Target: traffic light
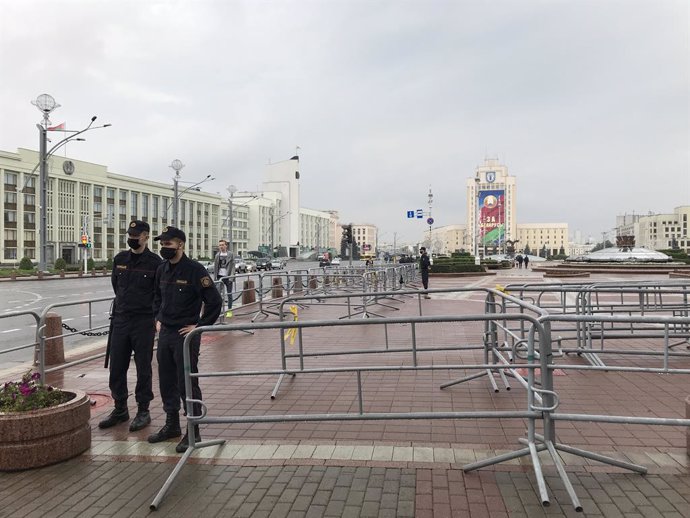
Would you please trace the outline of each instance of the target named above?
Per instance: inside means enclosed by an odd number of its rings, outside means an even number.
[[[84,245],[86,245],[89,240],[87,235],[86,234],[82,234],[81,239],[81,243]]]
[[[353,244],[353,233],[352,224],[348,224],[350,225],[346,225],[342,226],[343,231],[342,235],[343,241],[344,241],[349,244]]]
[[[87,242],[86,245],[87,248],[92,248],[92,242],[90,237],[89,237]]]

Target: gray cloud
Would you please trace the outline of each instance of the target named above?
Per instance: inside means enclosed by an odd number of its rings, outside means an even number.
[[[191,2],[22,1],[0,0],[0,114],[0,148],[37,147],[35,124],[41,116],[28,102],[42,92],[52,93],[62,106],[52,118],[75,129],[95,114],[114,127],[90,134],[86,143],[70,145],[71,156],[108,165],[113,172],[168,181],[170,160],[180,157],[187,165],[184,172],[192,180],[213,172],[218,179],[208,190],[223,192],[229,183],[252,190],[260,183],[264,163],[289,158],[300,145],[303,202],[307,207],[339,209],[344,220],[376,223],[386,233],[417,240],[425,227],[405,220],[405,210],[425,207],[429,184],[435,193],[434,216],[439,225],[465,221],[465,180],[486,156],[497,156],[518,178],[518,219],[522,222],[565,222],[594,236],[612,227],[618,212],[665,211],[690,202],[688,4],[683,0],[492,1],[394,1]]]

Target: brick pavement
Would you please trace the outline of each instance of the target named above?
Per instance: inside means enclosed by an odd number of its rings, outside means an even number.
[[[341,422],[211,425],[202,426],[203,438],[223,437],[229,441],[222,447],[210,447],[194,454],[156,514],[163,516],[571,516],[575,514],[554,469],[544,462],[552,506],[541,507],[529,461],[520,459],[467,474],[461,470],[462,464],[518,448],[516,439],[524,435],[524,420],[436,420],[426,421]],[[0,516],[146,516],[148,505],[175,463],[174,442],[149,446],[145,439],[150,429],[129,435],[126,424],[104,431],[94,426],[109,410],[108,403],[92,409],[93,445],[89,452],[67,463],[22,473],[0,474]],[[645,477],[567,454],[562,456],[587,516],[690,516],[690,471],[683,430],[676,427],[559,422],[559,441],[648,466],[650,474]],[[239,377],[223,381],[213,378],[202,379],[204,398],[214,415],[357,411],[352,375],[300,375],[284,382],[275,402],[268,398],[276,379]],[[568,371],[556,379],[563,411],[684,417],[683,401],[689,390],[686,377],[643,374]],[[514,382],[512,391],[491,392],[486,377],[439,391],[438,384],[461,376],[444,370],[412,373],[362,374],[365,411],[430,411],[488,409],[511,410],[524,408],[524,391]],[[205,338],[201,360],[202,369],[277,368],[276,331],[261,331],[252,336],[232,332]],[[377,347],[383,343],[380,331],[361,327],[359,333],[305,332],[305,349],[333,351],[347,347]],[[49,380],[52,384],[80,388],[92,394],[107,394],[107,372],[98,360],[57,374]],[[416,337],[425,345],[477,344],[482,330],[478,325],[455,324],[448,326],[419,326]],[[482,313],[483,296],[463,293],[424,300],[424,314]],[[521,269],[494,277],[432,280],[432,287],[507,284],[541,276]],[[408,352],[354,358],[329,357],[329,365],[403,364],[411,361]],[[440,351],[420,353],[422,363],[456,363],[460,353],[466,363],[481,361],[481,350],[461,352]],[[338,317],[344,308],[319,306],[300,311],[300,319]],[[390,347],[408,343],[409,328],[389,326]],[[416,315],[417,301],[408,301],[397,311],[375,309],[392,316]],[[154,428],[163,424],[163,412],[153,400]],[[323,358],[310,358],[306,366],[325,366]]]

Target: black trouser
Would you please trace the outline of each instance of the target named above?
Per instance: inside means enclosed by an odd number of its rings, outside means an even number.
[[[113,399],[117,402],[126,402],[128,397],[127,374],[133,352],[137,376],[135,391],[135,398],[138,404],[147,408],[149,403],[153,399],[152,384],[152,363],[155,332],[155,324],[152,316],[125,315],[115,315],[113,322],[113,327],[110,339],[110,362],[109,385]]]
[[[422,283],[425,290],[428,289],[428,285],[429,271],[426,269],[422,269],[421,271]]]
[[[233,282],[228,277],[224,277],[220,279],[226,287],[227,297],[227,305],[228,309],[232,308],[233,298],[232,299],[232,294]]]
[[[184,371],[183,344],[185,337],[179,334],[179,329],[162,324],[160,329],[157,352],[157,357],[159,377],[159,386],[164,412],[169,413],[178,413],[182,402],[186,413]],[[191,341],[190,347],[191,373],[197,373],[201,336],[197,334]],[[201,400],[202,395],[199,385],[198,378],[192,377],[192,398]],[[200,406],[195,404],[194,415],[200,415]]]

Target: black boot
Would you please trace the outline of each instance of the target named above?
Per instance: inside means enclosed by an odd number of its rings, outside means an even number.
[[[188,433],[186,433],[182,439],[176,447],[176,453],[183,453],[187,450],[189,446],[189,442]],[[199,429],[199,425],[194,425],[193,430],[194,428],[194,433],[195,443],[200,442],[201,440]]]
[[[120,423],[125,422],[129,420],[129,416],[126,399],[125,401],[116,401],[114,410],[111,413],[107,418],[99,422],[98,426],[102,429],[110,428]]]
[[[129,428],[129,432],[135,432],[142,429],[150,424],[151,420],[148,408],[148,404],[139,404],[137,413],[135,417],[132,421]]]
[[[177,412],[166,414],[166,424],[157,432],[148,436],[148,443],[157,443],[172,438],[179,437],[181,433],[179,418],[179,414]]]

